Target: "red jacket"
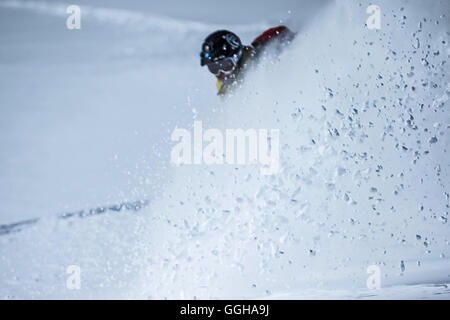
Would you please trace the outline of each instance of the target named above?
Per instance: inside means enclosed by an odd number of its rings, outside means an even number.
[[[273,41],[278,41],[281,43],[288,43],[294,39],[295,35],[291,30],[284,26],[279,26],[277,27],[271,28],[265,31],[252,42],[252,45],[257,51],[264,47],[268,44],[275,42]]]

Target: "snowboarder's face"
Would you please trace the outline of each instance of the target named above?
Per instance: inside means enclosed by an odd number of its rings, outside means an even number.
[[[219,78],[228,76],[232,74],[233,74],[237,67],[237,58],[236,60],[233,56],[232,58],[227,58],[219,60],[218,61],[207,64],[208,70]]]

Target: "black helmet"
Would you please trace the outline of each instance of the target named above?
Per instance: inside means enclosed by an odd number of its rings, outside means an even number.
[[[219,30],[209,35],[205,40],[202,46],[202,52],[200,53],[201,59],[201,66],[211,63],[224,58],[231,57],[240,53],[242,46],[242,44],[238,36],[231,32],[226,30]]]

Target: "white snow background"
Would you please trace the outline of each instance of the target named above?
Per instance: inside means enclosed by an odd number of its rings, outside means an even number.
[[[0,297],[7,299],[29,298],[284,298],[414,298],[450,298],[449,177],[449,25],[450,4],[446,1],[377,1],[382,13],[381,30],[369,30],[365,25],[369,1],[221,1],[95,1],[79,0],[75,3],[62,1],[0,0],[0,225],[39,217],[41,221],[21,231],[0,236]],[[175,127],[191,128],[194,119],[203,121],[204,128],[280,128],[281,173],[262,177],[257,166],[185,166],[177,168],[169,164],[171,146],[170,135]],[[267,59],[249,74],[244,85],[225,101],[216,96],[213,76],[198,63],[202,39],[217,28],[233,29],[246,44],[268,27],[284,23],[299,33],[294,43],[277,59]],[[57,219],[58,214],[124,202],[149,199],[151,205],[137,212],[108,213],[87,218]],[[65,25],[67,5],[80,4],[82,29],[69,31]],[[381,289],[371,291],[366,287],[367,267],[376,264],[381,268]],[[66,286],[68,265],[81,267],[81,290],[69,290]]]

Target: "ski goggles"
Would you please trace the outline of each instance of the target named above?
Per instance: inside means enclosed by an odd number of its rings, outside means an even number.
[[[242,51],[239,51],[239,53],[234,55],[231,57],[224,58],[213,62],[208,63],[207,66],[210,72],[217,76],[221,73],[228,75],[232,73],[236,68],[238,64],[239,60],[242,55]]]

